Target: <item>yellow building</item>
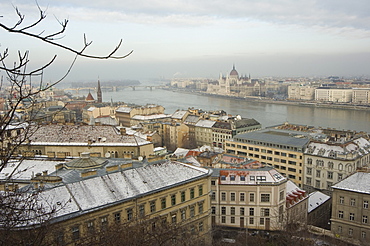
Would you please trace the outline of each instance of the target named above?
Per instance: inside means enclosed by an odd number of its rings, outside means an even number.
[[[253,159],[273,167],[277,169],[282,174],[294,182],[300,187],[303,187],[303,152],[306,145],[308,144],[309,140],[308,134],[302,132],[283,130],[268,128],[262,130],[236,135],[233,140],[227,141],[225,147],[226,153]]]
[[[55,225],[47,238],[53,244],[86,244],[87,240],[94,241],[97,234],[112,227],[129,226],[135,221],[145,221],[150,223],[150,232],[140,234],[142,238],[146,237],[150,240],[156,229],[160,227],[160,223],[175,224],[181,229],[182,233],[189,231],[192,235],[197,234],[197,240],[206,244],[211,244],[210,192],[210,178],[212,171],[178,162],[167,162],[135,168],[131,168],[126,164],[108,165],[104,167],[104,162],[96,161],[79,160],[60,165],[58,170],[49,176],[60,175],[63,179],[63,183],[53,184],[48,184],[40,178],[34,182],[34,187],[44,187],[39,195],[44,199],[40,201],[45,209],[49,206],[57,209],[50,222],[51,226]],[[95,168],[105,169],[105,174],[101,174]],[[175,243],[176,237],[182,235],[175,235],[171,242]],[[119,243],[125,244],[125,239]],[[76,176],[76,172],[81,174]],[[71,177],[76,177],[77,181]],[[148,241],[146,245],[151,245]]]

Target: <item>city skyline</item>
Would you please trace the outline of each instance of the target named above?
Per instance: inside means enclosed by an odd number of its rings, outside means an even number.
[[[370,18],[366,12],[370,4],[365,1],[359,1],[355,4],[345,1],[330,1],[320,2],[312,1],[298,2],[290,0],[284,1],[201,1],[178,1],[174,2],[148,1],[110,1],[108,6],[104,1],[51,1],[37,1],[41,8],[47,11],[48,17],[37,31],[46,33],[59,30],[58,20],[69,19],[66,33],[59,42],[77,49],[83,48],[83,33],[94,43],[87,49],[87,54],[106,55],[123,39],[123,45],[117,54],[122,55],[134,50],[133,54],[123,60],[113,60],[107,61],[79,58],[72,71],[65,81],[69,82],[98,79],[152,79],[182,77],[196,77],[217,78],[220,73],[229,73],[234,63],[239,74],[249,74],[253,77],[272,76],[369,76],[368,67],[370,59]],[[1,30],[1,51],[8,47],[11,57],[15,57],[17,50],[29,50],[32,67],[48,62],[54,54],[58,55],[57,62],[49,69],[45,71],[44,80],[54,80],[60,78],[72,60],[73,55],[44,43]],[[17,0],[0,2],[2,23],[12,26],[18,20],[13,6],[17,7],[26,17],[25,24],[38,19],[38,10],[35,2]]]

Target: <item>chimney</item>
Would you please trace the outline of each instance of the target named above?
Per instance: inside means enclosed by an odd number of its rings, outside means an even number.
[[[127,135],[126,132],[126,128],[122,127],[121,126],[120,131],[121,135]]]
[[[49,175],[48,174],[48,170],[44,170],[42,175],[45,176]]]

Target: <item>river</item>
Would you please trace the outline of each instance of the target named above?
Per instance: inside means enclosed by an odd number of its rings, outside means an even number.
[[[107,92],[103,91],[103,101],[109,101],[131,103],[140,105],[151,104],[158,104],[165,107],[165,113],[170,114],[174,113],[178,109],[185,109],[192,107],[207,110],[223,110],[230,114],[236,115],[238,114],[243,117],[256,119],[265,127],[281,124],[285,122],[308,125],[319,127],[327,127],[339,129],[362,131],[370,132],[370,111],[360,110],[331,108],[309,107],[294,105],[286,105],[270,103],[245,101],[241,100],[208,96],[188,93],[183,93],[157,89],[150,90],[147,88],[136,88],[135,91],[129,88],[115,92]]]

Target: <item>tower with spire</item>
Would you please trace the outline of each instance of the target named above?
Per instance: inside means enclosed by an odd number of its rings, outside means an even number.
[[[102,93],[101,88],[100,81],[98,78],[97,96],[97,101],[98,103],[102,103]]]

